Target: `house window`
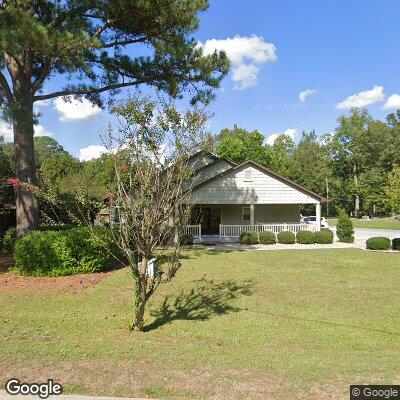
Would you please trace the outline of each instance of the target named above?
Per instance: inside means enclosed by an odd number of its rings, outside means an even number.
[[[242,221],[245,222],[249,222],[250,220],[250,207],[248,206],[244,206],[242,209]]]
[[[252,175],[252,171],[251,169],[247,169],[244,171],[245,175],[245,181],[251,181],[253,180]]]

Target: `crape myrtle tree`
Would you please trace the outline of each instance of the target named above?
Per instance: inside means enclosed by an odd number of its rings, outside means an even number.
[[[133,315],[131,329],[142,330],[146,303],[160,283],[171,280],[179,268],[180,238],[190,213],[190,208],[186,201],[190,193],[193,172],[189,163],[190,155],[199,150],[207,137],[205,126],[208,115],[197,107],[182,114],[170,103],[156,103],[147,99],[130,99],[114,109],[121,122],[117,131],[110,128],[107,147],[112,148],[118,142],[120,151],[110,151],[114,156],[115,173],[116,179],[115,206],[121,222],[113,232],[123,255],[123,262],[130,267],[134,278]],[[154,275],[148,274],[148,263],[162,245],[168,245],[168,254],[158,258],[159,265]]]
[[[47,100],[62,96],[85,97],[97,105],[102,106],[101,94],[115,91],[122,88],[144,84],[150,85],[173,96],[177,96],[186,89],[192,90],[192,101],[208,101],[228,70],[229,63],[225,54],[219,51],[206,57],[191,35],[198,28],[199,20],[197,14],[207,8],[207,0],[0,0],[0,98],[3,114],[13,124],[16,161],[16,176],[23,184],[36,185],[33,128],[36,118],[33,108],[34,102]],[[35,196],[21,185],[16,199],[18,234],[22,234],[36,227],[39,219],[38,205]],[[58,86],[62,82],[67,82],[66,86]]]

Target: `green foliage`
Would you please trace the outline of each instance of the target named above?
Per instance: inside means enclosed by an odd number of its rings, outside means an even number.
[[[245,245],[249,245],[258,244],[259,242],[259,237],[257,233],[258,232],[250,231],[245,231],[247,232],[243,232],[240,236],[240,243]]]
[[[81,163],[76,159],[68,154],[64,154],[56,155],[53,154],[46,158],[42,163],[40,167],[39,172],[40,177],[45,185],[51,187],[58,188],[63,180],[68,177],[79,172],[82,168]]]
[[[388,185],[386,189],[386,192],[390,206],[395,213],[400,213],[400,167],[396,166],[388,175]]]
[[[249,160],[257,162],[264,165],[268,163],[266,150],[263,145],[264,135],[258,131],[248,131],[235,125],[232,129],[224,129],[220,132],[215,150],[218,156],[228,158],[238,163],[242,163]]]
[[[14,249],[14,258],[15,264],[14,271],[24,275],[39,276],[60,276],[84,273],[98,272],[111,267],[117,263],[112,254],[119,255],[118,247],[113,238],[112,232],[98,228],[92,230],[88,228],[71,228],[73,229],[58,231],[34,231],[27,234],[17,240]]]
[[[360,194],[363,201],[362,208],[362,212],[364,215],[375,216],[384,216],[390,214],[390,206],[387,195],[385,191],[388,181],[388,175],[383,169],[377,168],[371,168],[360,174],[359,184]]]
[[[192,246],[194,240],[192,235],[188,234],[183,234],[179,236],[179,244],[182,246]]]
[[[308,133],[303,132],[302,137],[293,152],[293,178],[296,182],[313,191],[320,194],[326,194],[326,182],[331,180],[332,174],[332,169],[330,164],[329,153],[326,146],[323,145],[317,136],[314,131]]]
[[[315,243],[314,234],[313,232],[306,230],[300,230],[296,235],[296,239],[297,243],[304,244],[311,244]]]
[[[276,242],[276,236],[273,232],[267,231],[263,232],[260,232],[258,236],[259,238],[259,243],[262,244],[275,244]]]
[[[274,142],[272,146],[267,146],[267,152],[269,160],[268,167],[274,171],[288,178],[293,178],[295,168],[293,158],[294,151],[295,147],[295,143],[291,137],[287,135],[279,135]]]
[[[341,211],[338,218],[336,229],[336,233],[338,238],[340,242],[351,243],[355,242],[354,241],[354,231],[353,224],[351,220],[347,215],[345,212]]]
[[[278,243],[285,244],[294,244],[296,240],[296,237],[294,233],[289,231],[282,231],[277,234],[277,237]]]
[[[371,237],[373,238],[369,238],[366,242],[366,245],[367,249],[374,250],[389,250],[391,246],[391,242],[389,238],[385,237]]]
[[[322,244],[329,244],[333,243],[334,235],[333,231],[332,231],[328,229],[322,229],[321,231],[317,231],[314,233],[314,237],[315,243]]]
[[[395,250],[400,250],[400,238],[394,238],[392,241],[392,249]]]
[[[17,232],[15,227],[10,227],[6,232],[3,238],[2,239],[2,251],[6,252],[10,252],[13,250],[15,243],[17,239]]]

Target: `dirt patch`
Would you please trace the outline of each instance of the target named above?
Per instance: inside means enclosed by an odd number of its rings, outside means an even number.
[[[87,274],[83,274],[61,277],[29,277],[17,275],[10,272],[0,272],[0,290],[9,291],[61,292],[76,292],[94,286],[114,273],[118,268],[114,268],[114,269],[103,272]]]

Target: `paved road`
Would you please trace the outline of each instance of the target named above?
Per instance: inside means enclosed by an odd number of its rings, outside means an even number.
[[[361,228],[355,228],[355,242],[359,245],[365,245],[366,240],[371,237],[378,236],[384,236],[389,238],[392,239],[396,237],[400,237],[400,231],[398,230],[379,229]]]

